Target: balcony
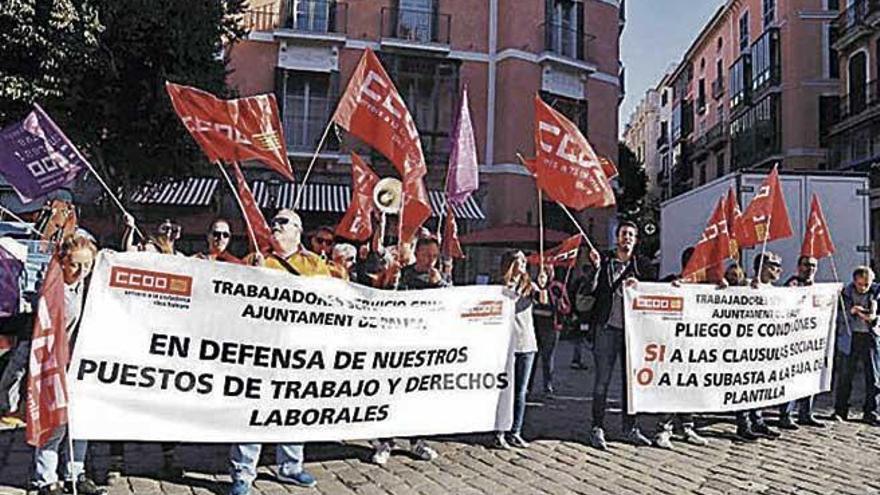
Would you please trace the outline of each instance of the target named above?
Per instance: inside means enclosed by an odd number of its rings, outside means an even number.
[[[880,80],[875,80],[870,82],[864,87],[841,97],[840,102],[840,120],[842,121],[849,118],[856,117],[869,110],[877,107],[880,102]]]
[[[840,49],[863,35],[872,33],[869,27],[870,22],[880,20],[880,0],[856,0],[834,20],[831,28],[835,31],[836,37],[835,49]]]
[[[329,37],[335,39],[344,39],[347,30],[348,4],[325,0],[288,0],[277,4],[267,4],[260,7],[246,12],[245,17],[245,25],[248,30],[260,32],[274,32],[275,36],[320,39]]]
[[[711,85],[711,94],[714,100],[718,100],[722,98],[724,94],[724,81],[722,77],[719,77],[714,80]]]
[[[568,62],[572,61],[589,62],[587,54],[586,44],[595,37],[589,35],[582,30],[563,24],[552,22],[544,22],[539,27],[544,33],[544,43],[542,60],[552,58],[558,61]],[[580,68],[595,69],[590,62],[588,67],[580,67],[584,65],[574,62]]]
[[[285,107],[282,123],[285,139],[289,153],[312,153],[316,150],[323,132],[331,117],[338,100],[337,96],[304,97],[300,95],[288,95],[284,103]],[[331,132],[323,149],[323,151],[338,151],[339,144]]]
[[[439,13],[433,10],[406,9],[394,7],[382,7],[380,21],[380,31],[382,39],[382,45],[400,48],[413,48],[434,51],[449,52],[451,40],[451,15]]]

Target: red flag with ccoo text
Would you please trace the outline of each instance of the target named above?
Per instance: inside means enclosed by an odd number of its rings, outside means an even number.
[[[65,297],[62,270],[57,256],[53,256],[48,266],[40,292],[31,343],[27,385],[28,390],[26,438],[27,443],[36,447],[45,445],[57,427],[67,424],[68,418],[68,396],[66,380],[66,369],[69,362],[69,346],[65,318]]]
[[[787,208],[778,175],[778,167],[774,167],[770,174],[763,182],[756,195],[743,213],[737,229],[737,241],[741,248],[751,248],[761,243],[789,237],[793,235]]]
[[[723,199],[718,201],[714,210],[697,244],[691,257],[682,273],[682,279],[691,282],[718,282],[722,279],[724,272],[724,262],[730,255],[730,241],[727,222],[724,209],[725,205]]]
[[[582,236],[579,234],[564,240],[556,247],[544,251],[544,261],[545,265],[554,266],[560,266],[568,268],[573,268],[576,264],[579,251],[582,241]],[[540,253],[533,253],[527,257],[528,263],[535,265],[540,265]]]
[[[380,179],[361,158],[357,153],[351,152],[352,164],[352,194],[350,203],[346,212],[335,231],[337,235],[352,240],[363,241],[369,238],[372,232],[373,190]]]
[[[277,244],[267,223],[250,189],[247,184],[244,176],[237,163],[233,162],[232,166],[236,181],[239,197],[245,220],[252,230],[254,237],[251,242],[258,251],[265,254],[275,251],[280,252],[277,248]]]
[[[817,195],[814,192],[811,203],[811,208],[801,249],[801,256],[809,256],[818,259],[831,255],[836,251],[832,241],[829,228],[825,218]]]

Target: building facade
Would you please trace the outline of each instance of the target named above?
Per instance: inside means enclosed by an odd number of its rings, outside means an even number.
[[[661,129],[660,93],[654,88],[648,90],[634,111],[625,127],[623,135],[623,141],[644,167],[647,178],[647,189],[649,196],[659,197],[658,177],[662,168],[660,151],[657,145]]]
[[[299,180],[320,142],[339,97],[365,48],[374,49],[406,102],[420,132],[429,172],[425,182],[430,191],[442,191],[450,145],[449,139],[463,86],[467,85],[480,165],[481,185],[475,199],[479,212],[464,216],[458,226],[465,231],[498,228],[497,244],[517,239],[505,239],[505,227],[538,225],[537,195],[534,182],[517,158],[517,154],[534,155],[534,94],[538,94],[578,125],[599,153],[617,161],[618,105],[622,97],[622,66],[619,61],[619,37],[625,21],[622,0],[364,0],[349,2],[322,0],[253,1],[246,20],[251,30],[247,39],[230,47],[230,83],[242,96],[274,91],[279,99],[290,159]],[[360,151],[381,177],[395,174],[384,158],[357,143],[355,139],[330,132],[308,183],[345,187],[350,181],[348,150]],[[614,212],[600,211],[581,214],[582,224],[593,228],[598,244],[607,245],[606,231]],[[547,202],[544,209],[546,227],[571,231],[564,216]],[[329,224],[343,212],[308,211],[311,205],[303,211],[307,225],[311,216]],[[267,183],[268,195],[272,188],[284,185]]]
[[[798,170],[824,169],[828,164],[828,148],[824,134],[833,117],[832,108],[840,92],[834,53],[832,24],[838,13],[836,2],[827,0],[728,0],[703,28],[666,82],[671,89],[670,143],[673,156],[671,169],[665,179],[669,196],[679,194],[733,171],[744,169],[767,169],[778,163],[783,168]]]

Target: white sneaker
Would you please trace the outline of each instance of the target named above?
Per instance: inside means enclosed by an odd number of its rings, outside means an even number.
[[[392,451],[391,444],[384,442],[378,442],[374,452],[371,459],[372,463],[382,466],[386,464],[390,457]]]
[[[439,454],[433,449],[426,444],[425,441],[421,439],[411,444],[411,452],[417,457],[422,460],[427,461],[431,461],[439,457]]]
[[[654,444],[659,448],[667,450],[673,450],[674,447],[671,441],[672,436],[672,432],[668,430],[664,430],[657,434],[654,440]]]

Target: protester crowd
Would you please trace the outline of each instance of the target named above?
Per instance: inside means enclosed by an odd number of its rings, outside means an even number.
[[[624,221],[616,228],[616,245],[608,253],[590,249],[582,269],[549,265],[531,270],[525,252],[512,250],[502,255],[497,283],[507,287],[515,302],[514,335],[513,423],[510,431],[495,433],[491,447],[502,449],[530,447],[522,432],[528,394],[552,400],[556,392],[554,355],[562,334],[569,333],[575,352],[572,369],[594,368],[591,426],[588,442],[597,449],[608,449],[605,421],[609,386],[616,374],[622,386],[623,438],[634,445],[673,449],[673,438],[701,446],[708,443],[697,428],[698,418],[688,414],[663,415],[654,435],[641,429],[638,416],[627,414],[623,288],[656,278],[636,253],[638,227]],[[304,236],[302,219],[292,210],[280,210],[269,221],[275,249],[238,258],[228,251],[233,234],[229,221],[220,218],[211,223],[206,233],[206,251],[182,254],[176,247],[182,227],[171,219],[161,222],[152,235],[136,240],[134,218],[126,216],[121,245],[124,250],[194,257],[205,260],[271,268],[302,277],[333,277],[380,289],[417,290],[452,286],[450,259],[442,257],[439,239],[423,228],[412,243],[385,248],[378,233],[361,247],[338,240],[333,227],[324,225]],[[866,393],[861,420],[878,427],[877,397],[880,392],[880,339],[875,331],[880,290],[869,267],[857,267],[842,293],[844,308],[838,323],[835,398],[835,420],[848,420],[852,386],[859,362],[864,371]],[[41,494],[70,493],[75,482],[78,494],[98,494],[106,491],[85,475],[86,441],[66,439],[66,426],[52,432],[48,441],[34,452],[33,484]],[[73,345],[89,277],[98,248],[87,232],[79,229],[60,243],[56,255],[60,263],[60,281],[64,283],[65,325]],[[3,423],[20,426],[22,392],[30,348],[31,314],[2,320],[0,331],[20,337],[0,378],[0,412]],[[769,250],[755,257],[748,280],[739,264],[731,262],[718,289],[734,286],[808,286],[814,283],[818,262],[814,257],[800,256],[796,272],[783,285],[781,258]],[[780,430],[825,427],[814,415],[812,396],[780,406],[776,429],[768,425],[761,410],[746,410],[735,413],[736,435],[741,441],[780,437]],[[247,495],[256,476],[261,444],[234,444],[230,451],[231,495]],[[278,481],[308,488],[317,482],[305,469],[303,444],[278,444],[276,453]],[[439,455],[421,438],[407,438],[404,443],[415,457],[428,462]],[[375,439],[372,462],[384,466],[396,446],[395,439]],[[178,477],[183,474],[175,455],[175,443],[164,443],[164,476]],[[685,283],[677,273],[660,279],[675,286]],[[682,269],[686,266],[694,249],[682,253]],[[120,444],[113,444],[110,452],[121,457]],[[533,379],[539,366],[542,372],[540,384]],[[592,347],[592,365],[584,354]]]

